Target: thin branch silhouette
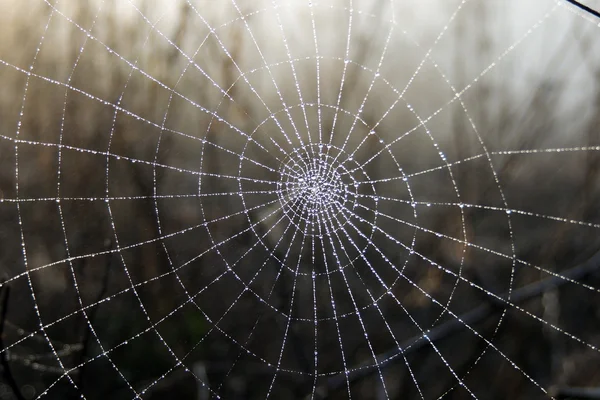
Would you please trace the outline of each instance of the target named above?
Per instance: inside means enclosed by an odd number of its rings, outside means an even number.
[[[598,18],[600,18],[600,12],[575,0],[565,0],[569,3],[594,16]]]
[[[91,341],[92,331],[91,327],[85,324],[81,340],[82,348],[79,357],[78,365],[82,365],[79,371],[77,386],[82,393],[83,391],[82,387],[85,383],[84,377],[86,369],[86,360],[88,356],[89,348]],[[105,265],[104,266],[104,271],[101,286],[95,302],[97,305],[102,300],[107,293],[110,274],[110,266],[113,258],[109,256]],[[99,307],[94,307],[91,311],[88,316],[89,323],[91,326],[95,323]],[[109,251],[112,247],[112,240],[107,240],[105,244],[105,249]]]
[[[0,289],[0,307],[1,311],[0,318],[0,350],[5,348],[3,339],[5,323],[6,322],[9,298],[10,294],[10,287],[3,278],[0,282],[4,285]],[[21,392],[15,378],[12,374],[8,359],[7,351],[5,351],[0,354],[0,364],[3,371],[2,373],[8,385],[11,389],[18,400],[25,400],[25,398]]]
[[[553,397],[557,399],[566,400],[566,399],[579,400],[600,399],[600,388],[590,388],[568,387],[560,387],[552,390]]]
[[[463,330],[465,326],[479,322],[508,306],[506,302],[494,297],[488,298],[488,302],[479,306],[456,319],[443,324],[429,332],[427,341],[422,334],[408,340],[399,347],[379,355],[377,358],[381,369],[387,368],[402,360],[401,354],[406,356],[417,351],[431,343],[447,338]],[[498,297],[508,299],[513,304],[521,303],[541,295],[549,290],[559,288],[567,283],[579,280],[600,270],[600,249],[586,261],[568,270],[560,276],[553,276],[544,280],[533,283],[513,291],[510,299],[507,293]],[[336,376],[328,379],[319,392],[326,394],[322,398],[327,398],[329,394],[338,390],[346,385],[346,376]],[[350,373],[348,380],[352,384],[377,372],[378,368],[363,368]]]

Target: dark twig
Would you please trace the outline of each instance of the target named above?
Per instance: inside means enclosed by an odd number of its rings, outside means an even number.
[[[577,1],[573,0],[565,0],[568,2],[579,8],[584,11],[598,18],[600,18],[600,12],[597,11]]]
[[[0,349],[4,350],[5,349],[3,340],[4,330],[7,314],[10,291],[10,286],[3,280],[0,282],[2,283],[0,301],[1,312],[0,317]],[[18,400],[25,400],[13,375],[12,374],[8,360],[6,349],[0,355],[0,364],[2,367],[4,377],[8,385],[14,393],[17,399]]]
[[[568,270],[560,276],[554,276],[513,291],[509,299],[508,293],[498,297],[508,300],[503,300],[493,297],[489,298],[489,302],[481,305],[463,315],[458,319],[454,319],[437,327],[429,332],[426,339],[423,335],[419,335],[407,341],[398,348],[379,355],[377,359],[382,369],[402,360],[401,354],[405,356],[415,352],[431,343],[447,338],[452,335],[463,330],[466,325],[471,325],[481,321],[498,311],[503,309],[511,304],[518,304],[536,297],[552,289],[561,287],[567,283],[584,278],[600,269],[600,250],[585,262]],[[335,391],[346,384],[346,376],[336,376],[328,379],[322,392],[327,393]],[[350,384],[378,372],[377,368],[365,368],[352,371],[349,377]]]
[[[484,340],[480,338],[476,338],[477,344],[470,349],[470,353],[465,361],[461,363],[460,367],[454,370],[459,375],[464,382],[466,375],[469,374],[472,368],[478,360],[482,357],[485,352],[489,351],[490,347]],[[446,398],[449,393],[457,389],[460,385],[454,377],[455,376],[448,376],[449,381],[446,388],[438,398]]]
[[[554,388],[551,392],[552,394],[557,400],[562,399],[582,400],[587,399],[600,399],[600,388],[589,388],[567,387]]]
[[[292,343],[291,345],[297,360],[301,369],[306,373],[310,372],[311,364],[305,352],[303,340],[295,329],[292,329],[295,327],[290,327],[288,334]],[[292,313],[298,309],[297,301],[293,305],[294,300],[284,288],[280,285],[278,285],[278,290],[280,298],[283,299],[286,303],[292,307]]]
[[[85,325],[84,332],[81,341],[82,347],[77,365],[80,365],[77,386],[80,392],[83,392],[85,365],[85,363],[91,339],[92,330],[90,326]],[[101,287],[96,299],[95,304],[98,304],[104,297],[107,292],[109,280],[111,257],[107,255],[108,259],[105,265],[104,275],[103,275]],[[95,306],[88,314],[88,323],[93,326],[95,321],[99,306]],[[105,246],[106,250],[110,250],[112,242],[108,240]]]

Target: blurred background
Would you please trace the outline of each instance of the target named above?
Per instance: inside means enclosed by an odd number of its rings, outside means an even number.
[[[314,398],[401,399],[515,399],[560,398],[572,388],[592,388],[600,382],[600,259],[600,191],[600,21],[563,1],[471,0],[177,1],[155,0],[0,0],[0,399],[210,399]],[[313,175],[322,180],[313,188],[301,180]]]

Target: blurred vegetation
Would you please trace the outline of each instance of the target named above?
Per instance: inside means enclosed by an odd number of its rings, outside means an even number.
[[[185,2],[62,1],[52,2],[0,0],[0,275],[7,281],[0,290],[10,294],[1,335],[9,368],[25,398],[54,398],[125,399],[143,391],[143,399],[213,397],[200,380],[225,399],[264,398],[271,384],[289,312],[310,321],[318,312],[319,394],[345,399],[346,389],[325,393],[330,372],[343,370],[330,298],[335,297],[338,316],[355,311],[348,290],[354,293],[377,354],[397,347],[387,331],[391,328],[400,344],[420,333],[392,297],[369,275],[367,262],[355,261],[348,288],[338,274],[318,276],[314,294],[310,272],[314,267],[301,255],[291,255],[307,274],[295,279],[277,263],[294,244],[277,245],[280,236],[261,212],[242,212],[265,201],[265,197],[248,196],[244,205],[236,196],[194,196],[239,191],[238,181],[209,175],[237,176],[240,168],[252,180],[267,174],[255,165],[240,162],[240,154],[276,169],[280,166],[256,145],[278,153],[270,137],[282,137],[273,117],[290,133],[307,118],[305,135],[317,140],[318,125],[330,127],[339,113],[331,143],[341,146],[366,93],[370,94],[348,143],[363,163],[387,144],[416,126],[415,132],[393,146],[364,170],[372,180],[408,173],[414,198],[398,181],[373,185],[379,197],[436,204],[419,208],[419,216],[407,205],[381,199],[378,226],[406,243],[416,240],[412,253],[375,232],[373,239],[405,275],[430,295],[459,315],[494,299],[435,266],[442,266],[497,295],[557,275],[586,260],[599,249],[600,74],[598,30],[585,28],[586,20],[562,10],[552,23],[577,20],[584,28],[573,28],[568,38],[540,57],[547,61],[545,70],[523,73],[527,86],[515,92],[510,71],[527,63],[540,39],[523,40],[522,49],[477,81],[473,80],[516,39],[496,43],[500,31],[513,33],[509,25],[493,30],[498,3],[472,2],[451,24],[446,36],[436,45],[437,21],[410,36],[397,31],[387,42],[390,12],[385,1],[358,1],[350,53],[346,55],[346,30],[327,21],[349,16],[342,4],[315,6],[320,58],[316,58],[309,6],[277,8],[290,49],[287,53],[272,4],[242,2],[216,6],[211,1]],[[600,356],[583,343],[600,343],[600,276],[592,274],[579,284],[568,284],[514,307],[503,307],[472,327],[508,356],[509,362],[465,328],[435,344],[477,397],[489,399],[546,398],[512,362],[543,387],[594,386],[600,381]],[[383,372],[391,398],[420,398],[412,379],[418,382],[425,398],[469,398],[430,345],[407,355],[413,378],[403,362],[393,363]],[[314,324],[295,323],[290,330],[282,366],[272,398],[306,398],[314,387]],[[365,250],[408,313],[428,328],[455,320],[383,263],[374,249]],[[348,367],[374,363],[356,318],[339,318]],[[353,384],[353,398],[380,399],[380,378],[375,374]],[[397,107],[382,117],[424,58],[426,62]],[[398,24],[423,17],[400,4]],[[12,399],[5,372],[0,379],[0,399]],[[587,151],[503,152],[549,148],[591,148]],[[336,105],[342,71],[348,75],[340,105]],[[441,234],[437,236],[399,224],[398,219]],[[303,89],[305,108],[299,105],[295,79]],[[239,213],[205,229],[204,222]],[[587,60],[585,65],[564,64],[568,58]],[[384,53],[380,76],[386,79],[372,80]],[[550,328],[557,325],[584,344]],[[419,119],[436,113],[440,114],[423,125]],[[325,105],[317,116],[317,100]],[[367,135],[380,120],[372,139]],[[320,63],[318,92],[316,60]]]

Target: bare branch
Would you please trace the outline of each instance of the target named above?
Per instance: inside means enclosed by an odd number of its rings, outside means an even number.
[[[0,350],[5,348],[3,339],[5,323],[7,315],[8,306],[10,291],[10,285],[3,280],[0,282],[2,283],[0,301],[1,314],[0,315]],[[17,399],[18,400],[25,400],[11,371],[7,355],[7,351],[0,353],[0,364],[2,367],[3,372],[2,373],[8,385],[14,393]]]
[[[558,400],[564,400],[568,399],[575,400],[600,399],[600,388],[589,388],[567,387],[551,389],[552,396]]]
[[[88,315],[88,321],[91,326],[85,326],[81,341],[82,348],[80,352],[78,364],[83,366],[79,370],[78,381],[77,386],[81,392],[83,392],[82,388],[84,384],[84,380],[85,362],[91,340],[92,329],[91,328],[94,324],[99,307],[94,307]],[[110,273],[110,266],[112,258],[108,257],[103,275],[101,287],[96,299],[95,304],[99,303],[107,293]],[[108,239],[105,244],[105,247],[108,251],[112,246],[112,242]]]
[[[579,8],[584,11],[598,18],[600,18],[600,12],[597,11],[577,1],[573,0],[565,0],[568,2]]]
[[[496,298],[489,298],[489,302],[481,305],[460,317],[443,324],[429,332],[427,341],[422,334],[408,340],[398,348],[379,355],[377,359],[382,369],[386,368],[404,359],[401,357],[417,351],[431,343],[447,338],[454,334],[463,330],[465,325],[470,325],[481,321],[506,307],[506,303]],[[585,262],[568,270],[560,276],[554,276],[513,291],[510,297],[506,294],[499,297],[507,299],[513,304],[521,303],[541,295],[549,290],[561,287],[567,283],[584,278],[600,269],[600,250]],[[336,376],[328,379],[321,392],[326,393],[334,392],[346,384],[346,376]],[[350,373],[349,382],[352,384],[377,372],[377,368],[362,368]]]

